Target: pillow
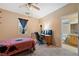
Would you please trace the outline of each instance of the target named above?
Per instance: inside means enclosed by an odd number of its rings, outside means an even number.
[[[7,47],[3,45],[0,45],[0,53],[4,53],[7,49]]]
[[[16,41],[22,41],[22,38],[17,38]]]

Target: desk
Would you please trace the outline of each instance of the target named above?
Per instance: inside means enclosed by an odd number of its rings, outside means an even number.
[[[52,35],[41,35],[45,41],[47,45],[52,45],[52,41],[53,43],[52,39],[53,39]]]

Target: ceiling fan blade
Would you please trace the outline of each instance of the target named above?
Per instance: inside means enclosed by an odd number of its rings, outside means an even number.
[[[32,7],[38,10],[40,10],[40,8],[34,5],[31,5]]]

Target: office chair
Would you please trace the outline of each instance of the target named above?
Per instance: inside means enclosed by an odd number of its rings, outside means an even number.
[[[35,32],[36,37],[37,41],[39,44],[40,46],[40,44],[44,44],[43,40],[39,34],[38,32]]]

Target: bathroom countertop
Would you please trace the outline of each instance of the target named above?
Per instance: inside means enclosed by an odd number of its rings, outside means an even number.
[[[78,34],[71,34],[69,35],[79,36]]]
[[[77,36],[79,40],[79,35],[79,34],[69,34],[72,35]]]

